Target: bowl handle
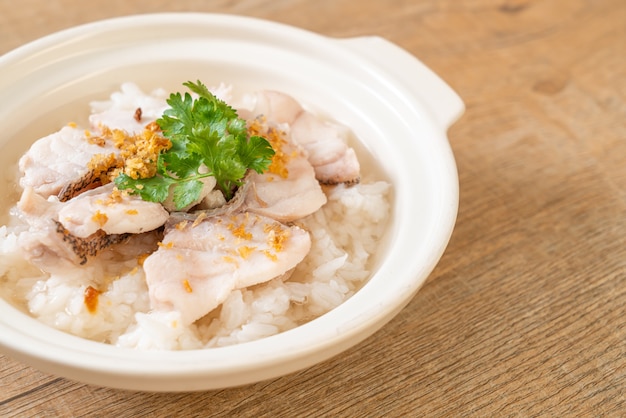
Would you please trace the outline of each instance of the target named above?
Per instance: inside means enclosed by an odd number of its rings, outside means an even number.
[[[376,67],[381,68],[390,73],[414,94],[421,98],[432,112],[435,119],[444,129],[448,129],[454,122],[458,120],[465,110],[464,104],[460,97],[442,79],[415,57],[395,44],[383,38],[376,36],[365,36],[337,40],[346,47],[374,63]]]

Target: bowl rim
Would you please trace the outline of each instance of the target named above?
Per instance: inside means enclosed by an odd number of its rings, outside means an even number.
[[[352,297],[330,312],[308,323],[291,330],[259,340],[226,347],[195,350],[160,352],[144,352],[116,347],[82,339],[51,328],[24,314],[14,324],[0,317],[0,347],[20,360],[36,364],[44,370],[58,373],[57,366],[66,368],[68,377],[85,381],[84,371],[106,374],[109,378],[104,385],[135,389],[138,381],[150,390],[173,390],[163,386],[168,380],[177,377],[197,379],[188,385],[180,385],[185,390],[223,387],[252,382],[292,372],[325,360],[367,338],[391,319],[411,300],[437,263],[443,253],[452,233],[458,208],[458,179],[453,155],[446,137],[446,128],[432,115],[421,97],[402,97],[423,117],[422,121],[428,128],[437,162],[441,164],[441,194],[437,196],[439,212],[431,236],[433,245],[419,260],[403,267],[402,276],[410,278],[383,291],[376,289],[378,300],[374,305],[364,299],[372,296],[368,286],[372,279]],[[404,85],[387,65],[376,64],[375,59],[349,46],[354,39],[336,39],[281,23],[255,18],[235,15],[185,12],[181,13],[161,13],[125,16],[88,23],[51,34],[10,51],[0,57],[0,70],[36,56],[42,59],[69,42],[87,42],[94,37],[101,37],[112,31],[127,31],[138,26],[204,24],[246,29],[270,39],[279,37],[291,47],[304,43],[308,48],[323,49],[328,55],[364,65],[373,73],[372,77],[383,77],[386,84],[401,90]],[[395,51],[394,58],[418,61],[415,57]],[[401,219],[407,218],[411,207],[398,208]],[[114,383],[119,376],[134,377],[136,381]],[[0,311],[16,309],[0,299]],[[368,42],[381,42],[380,38],[372,37],[367,41],[356,42],[360,46]],[[398,272],[383,262],[379,270]],[[449,120],[449,125],[461,115],[462,107]],[[95,377],[87,383],[103,384],[101,379]],[[292,365],[279,371],[274,368],[287,363]],[[339,318],[344,318],[341,324],[334,323]],[[207,376],[214,380],[203,383]]]

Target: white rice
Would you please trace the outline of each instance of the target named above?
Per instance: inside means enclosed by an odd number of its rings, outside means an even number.
[[[222,306],[190,326],[183,326],[178,312],[151,312],[144,272],[134,257],[115,264],[105,257],[61,276],[44,274],[23,260],[17,244],[17,237],[24,228],[13,218],[10,226],[0,226],[0,295],[44,323],[74,335],[119,346],[146,349],[179,350],[225,346],[258,339],[288,330],[330,311],[353,295],[369,278],[368,266],[385,229],[390,210],[389,201],[390,184],[382,181],[348,187],[342,185],[326,188],[328,203],[317,212],[298,222],[311,233],[312,245],[310,253],[296,268],[292,276],[286,281],[278,279],[246,289],[233,291]],[[91,283],[99,283],[98,309],[92,314],[85,305],[85,290]],[[136,105],[123,97],[114,97],[126,106]],[[112,104],[100,102],[99,107]]]

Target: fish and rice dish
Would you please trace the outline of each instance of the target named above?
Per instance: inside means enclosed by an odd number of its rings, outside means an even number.
[[[7,203],[7,221],[0,229],[0,296],[47,325],[81,337],[122,347],[174,350],[210,348],[251,341],[289,330],[328,312],[349,298],[368,280],[372,259],[390,218],[390,183],[363,172],[346,127],[315,114],[286,93],[275,91],[253,91],[234,98],[231,87],[223,84],[209,88],[198,81],[184,83],[189,92],[171,94],[161,89],[146,93],[133,83],[125,83],[106,100],[91,102],[88,120],[75,120],[33,143],[17,162],[15,183],[19,193],[19,201]]]

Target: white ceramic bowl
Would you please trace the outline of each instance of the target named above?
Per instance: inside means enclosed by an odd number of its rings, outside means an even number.
[[[278,89],[349,126],[361,141],[364,152],[375,155],[375,164],[393,184],[393,213],[386,238],[376,258],[374,272],[368,283],[349,300],[327,314],[293,330],[253,342],[228,347],[180,352],[142,352],[89,341],[49,328],[0,299],[0,348],[8,355],[47,372],[91,384],[135,390],[160,391],[204,390],[246,384],[282,375],[319,363],[362,341],[383,326],[410,301],[439,260],[447,244],[455,222],[458,202],[458,181],[454,159],[446,135],[447,128],[463,113],[463,102],[443,81],[416,59],[393,44],[378,37],[333,39],[284,25],[243,17],[206,14],[155,14],[120,18],[88,24],[47,36],[0,57],[0,124],[4,129],[0,140],[5,160],[15,161],[33,140],[86,112],[88,100],[105,97],[125,81],[134,81],[148,88],[162,86],[179,92],[181,81],[201,79],[208,84],[220,80],[246,90],[261,88]]]

